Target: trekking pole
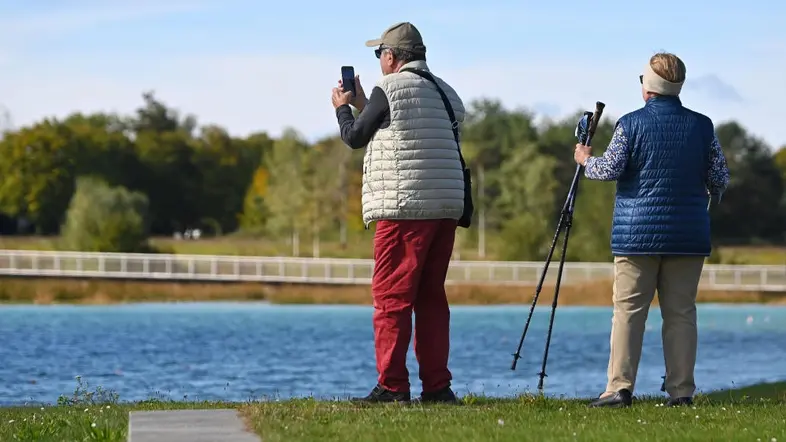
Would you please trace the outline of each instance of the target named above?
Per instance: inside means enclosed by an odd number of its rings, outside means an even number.
[[[549,267],[560,232],[564,229],[565,233],[553,300],[547,338],[539,380],[538,391],[543,389],[543,378],[547,376],[545,372],[556,309],[568,243],[569,234],[575,205],[575,200],[580,176],[583,170],[583,166],[577,165],[566,200],[563,206],[557,228],[542,272],[536,290],[519,344],[514,356],[511,370],[515,370],[526,335]],[[576,135],[579,142],[589,146],[603,112],[605,104],[597,101],[595,112],[585,112],[576,129]]]

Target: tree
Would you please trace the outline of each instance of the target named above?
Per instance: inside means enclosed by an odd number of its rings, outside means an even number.
[[[719,204],[713,205],[712,212],[713,234],[717,242],[744,243],[751,240],[765,240],[782,236],[786,219],[780,209],[784,192],[784,183],[781,173],[778,169],[768,146],[761,140],[748,134],[746,130],[736,122],[729,122],[717,126],[716,131],[727,161],[730,172],[730,183]],[[739,217],[743,213],[745,217],[746,222],[739,222]]]
[[[786,145],[783,145],[774,155],[774,162],[777,167],[781,172],[782,181],[786,182]]]
[[[504,259],[519,260],[536,260],[542,257],[551,237],[549,230],[554,228],[553,211],[554,193],[558,186],[554,178],[556,162],[553,158],[537,154],[537,146],[533,143],[521,146],[501,168],[500,173],[507,178],[497,201],[497,209],[503,219],[500,235],[502,240],[500,253]]]
[[[200,204],[201,196],[201,173],[194,163],[194,141],[182,132],[141,132],[136,135],[136,147],[141,164],[145,170],[144,181],[140,183],[143,191],[150,199],[153,231],[159,234],[170,234],[175,231],[181,231],[190,227],[196,227],[202,218]]]
[[[584,261],[603,262],[612,260],[610,245],[611,230],[615,198],[616,184],[612,182],[593,181],[582,177],[580,181],[575,204],[574,216],[566,259],[572,261]]]
[[[350,163],[354,153],[362,155],[361,151],[354,152],[347,147],[340,138],[335,136],[323,139],[317,142],[309,152],[307,156],[307,165],[305,174],[308,178],[306,184],[310,210],[309,224],[312,228],[312,238],[314,246],[314,256],[318,256],[319,241],[320,237],[326,229],[338,227],[338,238],[342,247],[346,247],[348,230],[348,205],[350,177]]]
[[[267,194],[269,175],[265,166],[259,166],[255,172],[251,183],[248,188],[244,198],[243,209],[240,222],[243,230],[257,234],[261,234],[265,233],[265,227],[269,214],[265,199]]]
[[[528,143],[537,140],[537,133],[532,123],[531,114],[524,111],[512,112],[504,109],[500,101],[483,99],[472,102],[463,127],[461,136],[463,157],[474,174],[473,185],[473,199],[476,209],[478,244],[478,254],[481,259],[486,256],[486,229],[498,229],[503,221],[495,208],[494,201],[500,196],[502,187],[506,184],[499,168],[521,143]]]
[[[350,150],[338,136],[329,136],[310,144],[292,128],[276,139],[262,132],[240,137],[215,124],[198,125],[196,117],[179,111],[147,91],[138,109],[129,115],[110,113],[74,113],[62,119],[45,119],[22,128],[5,127],[0,144],[0,228],[5,233],[26,230],[29,224],[40,234],[57,234],[67,223],[69,208],[81,199],[75,197],[77,177],[91,177],[104,186],[147,197],[146,221],[151,235],[167,235],[193,227],[218,235],[239,231],[274,239],[282,237],[291,240],[292,254],[299,255],[301,237],[311,241],[313,256],[326,254],[320,243],[336,240],[344,247],[353,240],[369,235],[362,222],[362,190],[363,150]],[[471,102],[461,129],[462,153],[472,171],[476,219],[471,230],[460,229],[456,247],[476,246],[479,258],[542,260],[551,241],[576,167],[573,160],[574,130],[581,111],[560,120],[538,123],[535,114],[525,109],[506,109],[499,100],[485,98]],[[722,244],[786,241],[786,145],[776,152],[736,122],[730,121],[716,126],[731,172],[731,183],[720,204],[711,206],[714,242]],[[610,260],[609,245],[615,184],[580,179],[568,260]],[[613,121],[603,120],[593,141],[595,155],[602,154],[612,134]],[[67,234],[75,236],[73,222]]]
[[[774,155],[774,160],[776,167],[781,171],[781,179],[784,189],[780,207],[780,212],[785,224],[786,222],[786,145],[783,145]],[[786,228],[783,228],[780,241],[786,242]]]
[[[245,146],[244,150],[249,157],[247,161],[257,165],[246,187],[242,211],[239,215],[239,222],[241,229],[258,234],[264,233],[269,212],[265,200],[267,195],[269,176],[265,159],[273,145],[273,141],[264,133],[256,133],[241,141]],[[255,158],[250,156],[256,154]]]
[[[607,261],[611,260],[610,239],[616,183],[588,180],[582,172],[578,188],[568,250],[565,258],[574,261]],[[578,142],[575,136],[575,127],[584,112],[578,112],[573,115],[554,123],[547,123],[538,144],[541,154],[553,157],[557,164],[555,171],[557,182],[554,205],[554,229],[556,229],[561,210],[565,202],[577,166],[573,158],[574,145]],[[592,141],[593,155],[600,156],[604,154],[613,134],[614,124],[605,118],[599,124]]]
[[[277,235],[291,234],[293,256],[299,256],[299,248],[300,232],[306,227],[307,220],[308,205],[306,181],[307,177],[304,171],[306,165],[304,159],[309,146],[295,130],[287,129],[279,140],[275,141],[269,155],[266,159],[269,172],[267,203],[270,213],[268,220],[267,227],[272,234]]]
[[[233,231],[238,228],[244,204],[244,194],[261,162],[263,151],[271,143],[265,144],[249,142],[245,140],[232,138],[224,129],[216,126],[206,126],[201,129],[201,136],[194,144],[194,149],[191,160],[197,171],[200,200],[196,209],[199,213],[200,225],[209,227],[219,236],[223,231]]]
[[[136,189],[140,188],[144,172],[136,152],[135,144],[128,136],[128,124],[116,115],[99,113],[90,115],[75,113],[64,120],[63,124],[71,132],[72,153],[75,157],[75,175],[86,174],[99,177],[110,185],[115,185]]]
[[[9,133],[0,143],[0,211],[15,217],[23,218],[34,224],[38,234],[49,234],[56,233],[73,192],[76,157],[71,130],[55,120],[46,120],[33,126]]]
[[[69,205],[65,225],[63,226],[61,247],[67,250],[73,250],[99,252],[148,252],[152,250],[147,243],[149,229],[147,197],[143,193],[129,191],[122,187],[111,187],[101,180],[90,177],[81,177],[77,180],[76,191]]]

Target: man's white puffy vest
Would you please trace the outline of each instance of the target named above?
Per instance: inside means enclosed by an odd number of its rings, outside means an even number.
[[[362,193],[363,220],[367,227],[372,221],[400,219],[414,220],[437,219],[459,219],[463,211],[464,201],[464,183],[458,149],[447,113],[439,93],[433,83],[413,73],[402,72],[385,75],[377,84],[385,93],[389,102],[391,122],[389,127],[378,130],[366,147],[364,159]],[[450,101],[457,121],[463,123],[465,110],[462,101],[453,88],[439,78],[434,76]],[[410,67],[428,71],[425,61],[414,61],[404,65],[402,69]]]

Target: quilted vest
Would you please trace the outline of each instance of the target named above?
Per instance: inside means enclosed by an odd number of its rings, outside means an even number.
[[[434,84],[410,71],[385,75],[377,84],[385,93],[389,103],[391,121],[389,126],[378,130],[366,147],[364,158],[362,188],[362,215],[366,228],[372,221],[401,219],[414,220],[439,219],[459,219],[463,213],[464,195],[464,185],[463,174],[451,123],[441,98]],[[449,99],[459,123],[464,121],[465,108],[462,101],[453,88],[435,76],[437,81]],[[428,71],[425,61],[414,61],[404,65],[401,69],[409,67]]]
[[[710,147],[714,134],[714,125],[708,117],[683,107],[679,97],[660,96],[649,99],[644,107],[620,118],[618,122],[627,136],[632,149],[627,167],[618,179],[610,245],[614,255],[656,254],[661,255],[709,255],[711,251],[710,236],[709,198],[706,184]]]

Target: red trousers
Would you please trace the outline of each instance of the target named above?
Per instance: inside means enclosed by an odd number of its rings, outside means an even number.
[[[433,392],[449,386],[452,376],[448,369],[450,312],[444,285],[453,248],[457,224],[456,220],[401,220],[379,221],[376,226],[374,241],[374,258],[375,262],[371,288],[374,308],[373,319],[377,368],[379,374],[378,383],[386,389],[396,392],[410,392],[409,375],[406,365],[407,354],[412,334],[412,314],[414,309],[415,317],[414,349],[419,366],[419,375],[424,392]]]

